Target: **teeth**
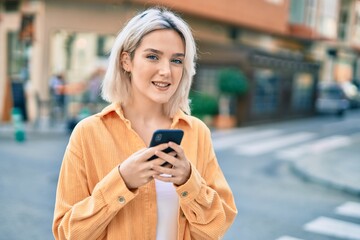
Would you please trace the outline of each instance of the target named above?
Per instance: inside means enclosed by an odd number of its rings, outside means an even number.
[[[170,85],[170,84],[167,83],[153,82],[154,85],[158,87],[166,87]]]

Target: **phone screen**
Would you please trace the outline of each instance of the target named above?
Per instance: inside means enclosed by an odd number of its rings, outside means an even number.
[[[153,147],[163,143],[173,142],[179,145],[180,145],[183,137],[184,133],[182,130],[178,129],[159,129],[161,130],[156,130],[153,135],[151,140],[150,147]],[[174,150],[170,148],[170,147],[164,150],[163,151],[163,152],[168,153]],[[158,158],[155,155],[148,159],[151,160]]]

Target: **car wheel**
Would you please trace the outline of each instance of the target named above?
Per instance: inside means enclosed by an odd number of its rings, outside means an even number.
[[[336,114],[338,117],[343,117],[345,115],[345,111],[342,109],[343,110],[338,110]]]

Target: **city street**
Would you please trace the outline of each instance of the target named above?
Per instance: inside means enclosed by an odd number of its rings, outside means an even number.
[[[89,150],[98,154],[88,154],[91,164],[85,167],[95,180],[87,179],[89,194],[95,196],[93,189],[99,188],[102,195],[109,191],[96,184],[112,166],[104,166],[114,155],[114,166],[130,154],[121,151],[114,153],[108,150],[137,146],[140,135],[145,139],[152,131],[171,121],[173,107],[179,107],[187,114],[204,117],[204,122],[211,127],[212,141],[218,162],[233,192],[238,212],[233,224],[221,239],[228,240],[360,240],[360,0],[333,0],[299,1],[293,0],[157,1],[139,0],[133,1],[85,0],[0,0],[0,205],[0,240],[42,240],[53,239],[52,226],[59,172],[72,129],[82,119],[99,112],[109,103],[120,103],[126,124],[134,128],[139,136],[121,135],[126,145],[119,144],[112,148],[107,143],[102,152],[90,140],[99,133],[103,135],[104,131],[84,131],[82,137],[89,139]],[[112,228],[104,224],[109,230],[107,235],[122,239],[131,234],[142,234],[124,226]],[[113,128],[110,140],[116,141],[117,126],[110,112],[107,116],[111,124],[102,127]],[[187,158],[194,156],[187,147],[198,141],[185,132]],[[120,209],[117,222],[130,223],[127,212]],[[77,181],[66,181],[64,189],[78,199],[79,193],[68,189]],[[146,196],[130,203],[139,212],[138,204],[149,202]],[[129,201],[126,194],[116,194],[116,202],[122,204]],[[101,209],[95,203],[94,212],[101,216]],[[188,196],[194,196],[189,189],[181,192]],[[78,175],[69,173],[65,176],[82,176],[82,167]],[[208,219],[194,214],[205,224]],[[149,224],[142,224],[148,236]],[[90,228],[81,233],[94,233]],[[148,209],[156,209],[151,201]],[[73,155],[81,158],[75,148]],[[197,155],[198,164],[204,158]],[[80,216],[73,212],[74,220]]]
[[[360,143],[360,113],[353,113],[342,119],[330,116],[324,116],[308,119],[238,129],[234,131],[214,133],[214,145],[217,152],[219,161],[234,192],[239,213],[235,222],[225,239],[268,240],[293,240],[297,239],[310,240],[360,239],[360,199],[359,195],[360,171],[360,151],[358,147]],[[348,172],[338,174],[333,170],[341,166],[329,166],[324,165],[317,169],[318,174],[326,174],[325,170],[329,167],[334,171],[332,178],[342,179],[346,176],[350,179],[349,183],[357,183],[357,194],[352,194],[330,187],[325,184],[318,184],[311,181],[305,181],[302,175],[293,169],[294,161],[306,161],[309,157],[313,162],[338,153],[343,153],[342,159],[354,159],[352,167]],[[310,168],[315,171],[316,162]]]
[[[234,224],[223,239],[230,240],[236,239],[257,240],[289,240],[293,239],[313,240],[360,239],[360,190],[350,184],[359,178],[360,161],[353,161],[349,171],[344,174],[340,165],[318,164],[320,160],[332,159],[328,156],[343,156],[343,159],[359,159],[360,151],[357,146],[360,141],[360,111],[350,113],[342,119],[331,116],[321,116],[305,119],[213,132],[213,139],[219,162],[234,193],[239,213]],[[37,239],[52,239],[51,227],[57,179],[63,153],[69,136],[65,133],[30,133],[25,143],[15,143],[9,131],[0,131],[0,202],[2,206],[0,217],[0,239],[8,240]],[[329,170],[333,170],[329,177],[339,181],[344,178],[343,184],[327,184],[325,180],[321,182],[311,177],[317,174],[325,179]]]
[[[2,206],[0,217],[0,239],[5,240],[46,239],[53,239],[51,229],[56,188],[58,174],[62,158],[68,137],[66,134],[62,134],[39,136],[30,135],[25,143],[16,143],[10,138],[9,134],[0,134],[0,202]]]

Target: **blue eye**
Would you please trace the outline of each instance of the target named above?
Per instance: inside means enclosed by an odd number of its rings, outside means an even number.
[[[148,55],[147,58],[151,60],[158,60],[158,57],[155,55]]]
[[[172,62],[177,64],[181,64],[184,62],[182,60],[178,59],[173,59]]]

